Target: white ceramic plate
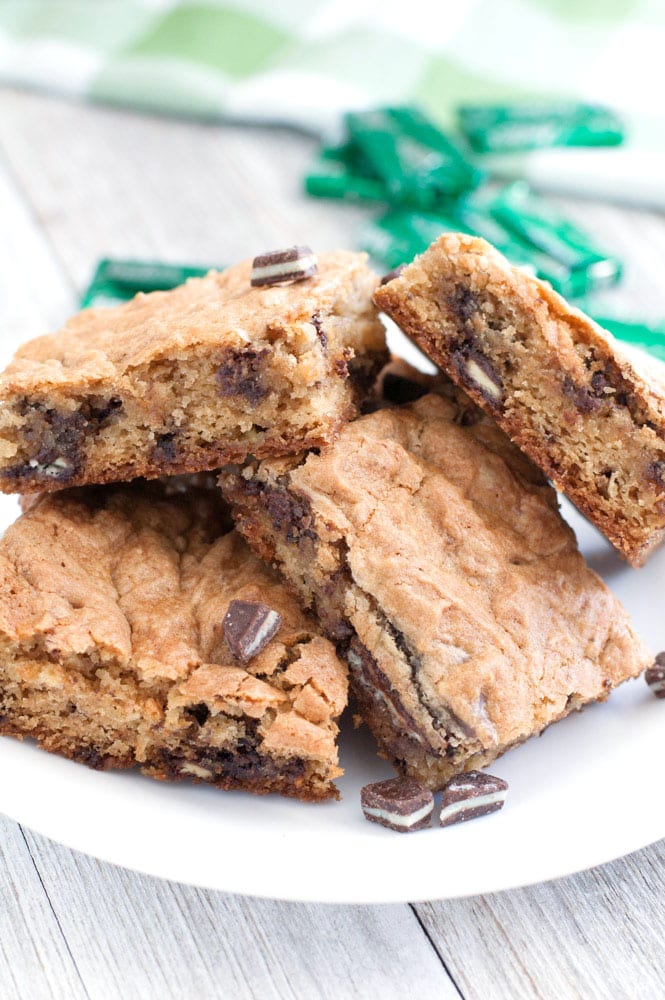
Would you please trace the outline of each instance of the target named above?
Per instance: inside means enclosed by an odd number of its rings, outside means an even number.
[[[97,773],[8,738],[0,739],[0,811],[40,833],[108,861],[165,878],[230,892],[316,902],[384,903],[485,893],[563,876],[618,857],[665,837],[665,795],[661,778],[665,708],[640,679],[622,686],[608,701],[566,719],[497,762],[490,770],[510,782],[509,800],[501,812],[467,824],[402,836],[363,820],[359,805],[360,785],[391,775],[391,768],[377,758],[369,734],[346,729],[341,736],[341,758],[347,774],[341,780],[342,802],[308,806],[279,798],[217,792],[203,786],[161,784],[135,774]],[[564,515],[571,521],[587,559],[626,604],[639,631],[655,651],[665,647],[665,548],[654,555],[646,567],[636,572],[621,561],[597,531],[564,502]],[[0,497],[0,530],[10,523],[17,510],[15,499]],[[399,344],[395,348],[414,357],[414,351]]]

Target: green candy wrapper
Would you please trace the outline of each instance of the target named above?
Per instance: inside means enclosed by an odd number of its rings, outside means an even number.
[[[188,278],[205,276],[212,268],[127,259],[103,259],[98,264],[90,284],[79,301],[82,308],[114,306],[131,299],[139,292],[145,292],[171,289],[185,282]]]
[[[371,111],[346,114],[345,120],[351,139],[369,164],[371,170],[384,181],[391,201],[396,204],[405,204],[424,210],[433,209],[443,196],[458,195],[476,186],[483,178],[483,173],[469,163],[458,146],[419,112],[411,108],[385,108]]]
[[[314,197],[329,198],[356,201],[362,200],[386,202],[388,198],[386,186],[380,179],[370,176],[366,176],[347,168],[343,162],[321,156],[304,179],[305,192]]]
[[[495,219],[524,243],[557,261],[570,271],[570,279],[567,294],[576,297],[614,284],[621,279],[622,267],[620,261],[594,245],[586,235],[558,212],[554,206],[531,192],[527,185],[522,182],[517,182],[502,189],[491,202],[490,210]]]
[[[509,153],[561,146],[614,146],[623,142],[625,135],[622,121],[612,110],[597,105],[566,102],[551,103],[518,103],[503,105],[482,105],[464,106],[458,109],[458,126],[475,152],[482,153]]]

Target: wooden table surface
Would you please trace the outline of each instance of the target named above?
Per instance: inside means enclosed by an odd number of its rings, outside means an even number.
[[[126,871],[71,851],[0,817],[0,1000],[116,1000],[204,1000],[221,997],[248,998],[463,998],[482,1000],[518,1000],[522,998],[646,1000],[665,997],[665,874],[665,841],[602,868],[540,886],[469,899],[398,906],[323,906],[263,901],[188,888]],[[284,130],[230,127],[157,119],[10,91],[0,92],[0,349],[4,329],[32,336],[56,327],[72,311],[97,259],[108,255],[223,263],[291,242],[308,242],[320,249],[353,245],[365,209],[304,199],[298,184],[314,145],[311,139]],[[627,279],[615,299],[638,313],[665,314],[665,221],[658,215],[569,202],[565,208],[602,236],[628,263]]]

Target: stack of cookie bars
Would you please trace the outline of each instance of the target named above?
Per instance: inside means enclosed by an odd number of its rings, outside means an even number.
[[[618,601],[583,561],[548,479],[568,494],[631,562],[641,563],[665,533],[665,409],[660,389],[642,380],[605,334],[541,283],[514,270],[484,242],[448,235],[401,273],[381,285],[361,254],[290,248],[113,308],[84,310],[57,333],[25,344],[0,379],[0,490],[22,495],[23,514],[0,541],[0,733],[37,739],[43,747],[98,768],[138,766],[147,775],[317,800],[336,796],[338,720],[347,703],[347,673],[355,706],[398,773],[438,790],[460,773],[484,767],[500,754],[644,670],[652,661]],[[378,307],[390,314],[442,369],[429,378],[388,357]]]

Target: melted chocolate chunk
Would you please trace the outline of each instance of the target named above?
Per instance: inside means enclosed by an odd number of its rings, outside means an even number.
[[[369,398],[362,401],[360,408],[360,414],[364,416],[378,411],[379,410],[384,408],[384,402],[376,398]]]
[[[481,420],[483,415],[481,410],[474,406],[464,410],[460,415],[458,422],[460,426],[465,427],[473,426]]]
[[[420,741],[436,753],[423,729],[405,708],[397,692],[386,675],[379,666],[375,658],[359,638],[353,629],[352,636],[345,653],[349,665],[351,677],[356,685],[364,689],[366,695],[374,703],[383,698],[393,714],[402,721],[404,732],[412,738]]]
[[[226,353],[224,360],[217,370],[216,377],[219,395],[224,398],[236,396],[241,396],[254,406],[259,403],[268,395],[269,389],[264,380],[266,359],[269,353],[269,349],[265,348],[257,351],[253,349],[233,350]]]
[[[295,543],[300,542],[304,537],[315,541],[318,537],[313,527],[314,519],[309,501],[304,497],[295,492],[277,488],[267,488],[265,492],[265,505],[268,513],[276,529],[285,536],[287,541]]]
[[[431,715],[434,728],[438,729],[442,728],[442,724],[428,706],[428,701],[420,679],[421,665],[421,659],[414,651],[403,632],[396,627],[384,614],[378,613],[381,628],[390,635],[396,647],[403,656],[409,668],[412,682],[418,694],[419,700]],[[453,713],[449,706],[445,706],[445,711],[448,718],[448,725],[455,728],[467,739],[477,739],[477,733]]]
[[[470,390],[478,391],[493,412],[498,412],[501,408],[504,395],[503,383],[499,374],[490,362],[475,345],[474,341],[469,337],[451,348],[450,355],[453,364],[463,385]]]
[[[612,385],[605,372],[599,371],[595,371],[591,378],[591,386],[594,394],[600,397],[604,395],[607,389],[612,389]]]
[[[330,639],[335,645],[338,655],[343,656],[348,648],[349,642],[355,633],[354,629],[346,622],[342,619],[326,623],[326,632]]]
[[[111,757],[101,754],[96,748],[87,746],[78,746],[73,751],[72,755],[75,760],[86,765],[91,768],[97,770],[105,770],[112,766],[113,761]]]
[[[277,762],[269,756],[261,753],[255,740],[242,738],[233,748],[223,749],[212,747],[202,747],[187,756],[175,754],[165,750],[155,753],[148,763],[148,767],[156,769],[170,780],[181,778],[191,779],[192,775],[182,769],[188,764],[194,764],[203,768],[211,773],[210,783],[226,786],[231,782],[240,782],[244,785],[259,790],[266,785],[295,782],[306,774],[307,764],[302,758],[295,757]]]
[[[3,475],[18,480],[54,480],[63,485],[68,483],[80,472],[82,464],[82,445],[86,435],[93,434],[110,423],[113,417],[123,406],[120,399],[94,396],[83,401],[79,409],[73,412],[63,413],[40,402],[23,399],[16,407],[18,413],[25,421],[23,432],[24,439],[32,448],[30,456],[23,462],[4,471]]]
[[[29,403],[26,399],[18,410],[26,420],[23,430],[24,439],[34,449],[29,459],[4,471],[6,477],[17,479],[52,479],[62,484],[70,482],[80,470],[81,460],[80,449],[88,422],[80,411],[64,414],[37,403]]]
[[[108,426],[111,422],[111,418],[122,410],[123,404],[121,400],[117,398],[105,399],[102,397],[94,396],[85,401],[81,406],[81,410],[89,423],[95,423],[99,429],[103,427]]]
[[[589,414],[597,412],[602,408],[604,403],[609,403],[621,406],[628,406],[630,399],[630,388],[618,367],[611,359],[607,359],[602,369],[597,369],[591,376],[589,385],[579,385],[571,376],[566,375],[562,384],[563,391],[573,402],[580,413]],[[590,370],[593,359],[586,358],[585,363],[586,367]]]
[[[479,303],[476,295],[463,285],[457,285],[452,293],[448,295],[447,301],[450,309],[459,321],[463,323],[468,322],[471,318],[479,309]]]

